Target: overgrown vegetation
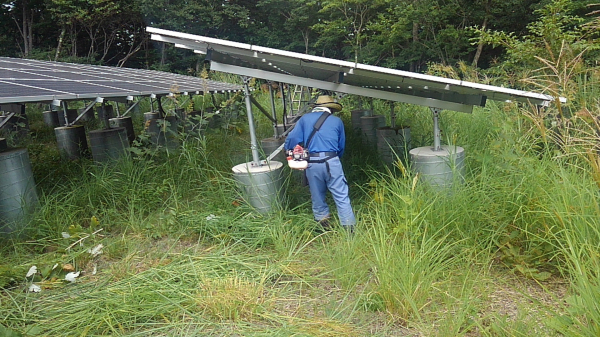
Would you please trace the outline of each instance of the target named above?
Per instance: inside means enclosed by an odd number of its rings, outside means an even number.
[[[230,335],[404,335],[443,336],[470,335],[596,335],[599,264],[596,254],[599,240],[597,166],[590,165],[594,152],[580,151],[587,144],[574,141],[578,134],[570,128],[568,146],[557,147],[551,136],[546,141],[529,107],[506,103],[477,110],[471,115],[447,112],[442,117],[443,138],[467,148],[467,181],[449,194],[432,191],[402,165],[387,171],[354,136],[349,137],[349,153],[345,160],[360,224],[354,237],[341,232],[315,233],[306,191],[290,180],[288,209],[261,216],[240,201],[228,171],[234,164],[248,159],[246,135],[234,130],[210,129],[201,137],[187,137],[179,151],[169,153],[157,152],[102,168],[85,161],[49,164],[42,159],[56,157],[51,146],[42,151],[31,141],[37,176],[61,173],[61,178],[39,179],[42,206],[28,227],[27,238],[3,242],[1,316],[4,330],[27,335]],[[402,120],[411,123],[415,146],[428,145],[431,127],[427,110],[402,105]],[[259,129],[266,137],[271,127],[266,119],[259,118]],[[36,116],[32,122],[33,134],[45,133]],[[63,280],[68,272],[80,272],[74,283]],[[388,104],[375,102],[376,110],[385,114]],[[42,288],[39,293],[30,290],[32,283]],[[33,264],[38,272],[25,277]]]
[[[479,30],[482,40],[528,51],[511,54],[508,60],[487,71],[479,71],[463,63],[456,67],[440,64],[430,66],[430,72],[453,77],[532,88],[569,99],[541,109],[524,104],[490,102],[470,115],[444,111],[441,120],[444,142],[466,148],[466,182],[442,193],[429,188],[401,160],[392,168],[382,166],[375,153],[348,129],[348,151],[343,160],[359,222],[354,236],[341,231],[316,233],[306,189],[298,185],[297,176],[287,171],[287,208],[260,216],[242,201],[229,174],[232,166],[251,158],[243,113],[223,115],[220,127],[200,120],[202,132],[191,133],[179,139],[181,148],[173,152],[142,146],[129,158],[109,166],[96,166],[88,160],[61,162],[50,130],[42,123],[39,109],[28,105],[32,134],[23,144],[29,148],[42,205],[21,237],[2,241],[0,271],[0,335],[13,336],[107,335],[126,336],[251,335],[272,336],[596,336],[600,334],[600,206],[600,186],[598,68],[592,61],[596,46],[591,30],[557,15],[566,10],[567,1],[558,0],[541,10],[526,39]],[[413,147],[431,145],[431,117],[426,108],[397,104],[398,124],[410,125]],[[205,96],[188,105],[179,100],[167,108],[244,110],[237,104]],[[263,137],[270,137],[271,123],[257,113],[258,133]],[[349,123],[349,111],[359,103],[354,97],[345,97],[343,117]],[[376,113],[388,114],[389,103],[374,101]],[[366,49],[359,35],[353,53]]]

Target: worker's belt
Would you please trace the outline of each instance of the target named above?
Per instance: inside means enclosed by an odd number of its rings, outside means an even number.
[[[337,152],[318,152],[316,153],[310,153],[308,162],[311,163],[322,163],[326,162],[330,159],[337,157]]]

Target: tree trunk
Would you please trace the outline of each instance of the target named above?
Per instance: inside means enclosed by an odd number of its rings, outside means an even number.
[[[70,30],[71,30],[70,34],[71,38],[71,56],[76,57],[77,57],[77,34],[76,25],[74,22],[71,26]]]
[[[137,47],[133,48],[133,46],[131,47],[129,51],[123,58],[118,61],[117,67],[123,67],[125,63],[126,62],[136,53],[140,50],[144,43],[144,41],[141,41]]]
[[[418,21],[413,21],[412,32],[412,42],[414,47],[417,43],[418,43],[419,39],[418,35],[419,23]],[[416,61],[412,61],[414,62],[411,62],[409,68],[411,72],[415,72],[417,67]]]
[[[63,25],[59,36],[58,43],[55,54],[54,61],[57,61],[59,57],[63,42],[66,31],[66,27],[67,26]]]
[[[472,63],[472,67],[476,68],[478,63],[478,61],[481,55],[483,47],[484,44],[482,39],[481,38],[478,44],[476,52]],[[483,23],[482,27],[482,31],[486,29],[488,17],[486,16]]]
[[[30,52],[32,51],[33,47],[33,29],[32,31],[33,23],[33,12],[31,9],[29,12],[28,19],[29,17],[28,26],[28,33],[27,37],[28,43],[28,48]]]
[[[491,6],[491,0],[487,0],[485,4],[485,14],[484,21],[482,26],[482,30],[485,30],[487,26],[488,20],[490,16]],[[477,67],[478,61],[481,55],[483,47],[483,41],[480,39],[472,64],[473,67]]]
[[[149,61],[150,57],[149,50],[149,40],[147,39],[145,39],[144,46],[145,58],[144,56],[145,64],[146,69],[149,69]]]
[[[305,46],[305,53],[308,54],[309,54],[309,32],[307,29],[306,31],[302,31],[302,34]]]
[[[161,48],[161,56],[160,65],[163,66],[165,65],[166,59],[166,45],[163,41]]]
[[[30,51],[29,46],[29,40],[28,36],[30,31],[29,26],[29,20],[28,16],[29,8],[29,4],[28,0],[23,0],[22,3],[23,8],[22,9],[22,32],[24,47],[24,56],[28,55]]]

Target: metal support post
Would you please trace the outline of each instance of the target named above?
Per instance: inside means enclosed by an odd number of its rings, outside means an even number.
[[[213,91],[212,94],[209,90],[210,98],[211,96],[211,101],[216,112],[217,109],[218,111],[218,107],[215,96],[216,92],[217,91]]]
[[[162,97],[164,96],[157,95],[156,98],[157,105],[159,116],[159,118],[165,118],[167,114],[166,113],[162,105]]]
[[[69,126],[69,123],[67,109],[67,105],[66,101],[62,101],[63,113],[65,122],[65,126]]]
[[[288,89],[286,93],[286,99],[288,103],[289,107],[290,116],[294,116],[295,112],[294,110],[292,97],[291,88],[291,84],[288,84]]]
[[[275,104],[274,98],[274,94],[272,86],[272,82],[269,81],[268,84],[269,88],[270,98],[272,113],[273,121],[274,137],[276,138],[278,137],[277,120]]]
[[[280,81],[279,85],[281,96],[283,109],[282,116],[282,122],[284,131],[288,130],[287,129],[287,111],[285,95],[283,82],[282,84]]]
[[[255,130],[254,120],[252,110],[252,104],[250,98],[250,92],[249,85],[250,77],[242,77],[244,83],[245,99],[249,125],[249,129],[251,140],[251,150],[253,159],[252,166],[260,166],[260,161],[258,149],[258,145]]]
[[[106,105],[104,101],[102,103],[103,118],[105,127],[105,129],[110,129],[109,117],[107,112],[106,109]]]
[[[440,151],[441,149],[441,132],[439,126],[439,114],[442,110],[438,108],[430,108],[432,112],[433,116],[433,123],[434,139],[434,143],[433,150],[436,151]]]

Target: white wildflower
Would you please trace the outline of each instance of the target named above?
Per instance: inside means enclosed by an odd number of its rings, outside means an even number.
[[[218,217],[213,214],[211,214],[205,218],[207,219],[205,220],[209,221],[217,219]]]
[[[71,237],[71,236],[70,234],[66,232],[63,232],[61,233],[63,238],[67,238],[66,239]]]
[[[37,293],[41,291],[41,287],[37,285],[32,283],[28,289],[29,292],[32,292]]]
[[[26,275],[26,277],[28,277],[32,276],[37,273],[37,268],[34,264],[29,270]]]
[[[93,248],[89,249],[88,250],[87,252],[91,254],[94,257],[102,253],[103,244],[99,244]]]
[[[75,282],[77,277],[79,277],[80,273],[81,272],[69,272],[69,273],[65,275],[65,280],[71,282]]]

